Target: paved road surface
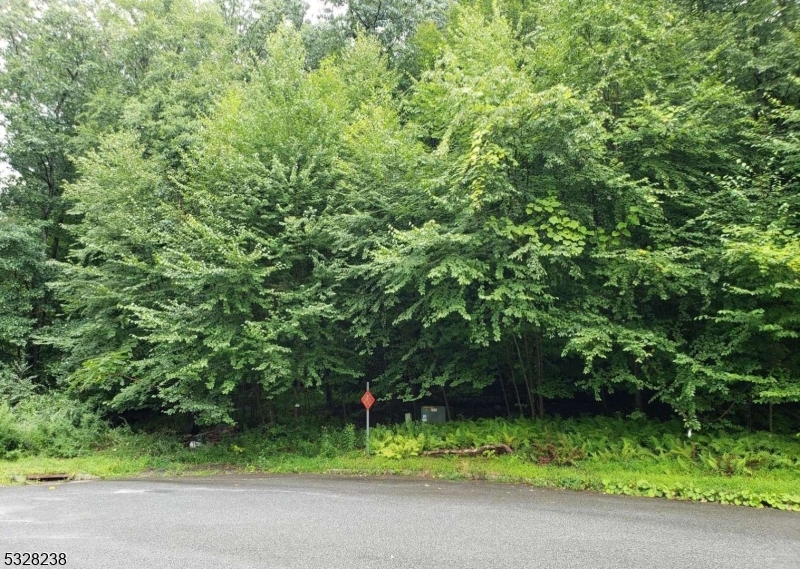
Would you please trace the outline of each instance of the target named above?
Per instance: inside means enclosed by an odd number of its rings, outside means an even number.
[[[371,569],[394,568],[427,569],[694,568],[800,569],[800,513],[533,489],[512,485],[396,479],[363,479],[305,476],[186,478],[105,482],[97,481],[61,484],[51,491],[48,485],[0,488],[0,553],[44,551],[66,553],[68,569],[199,569],[268,568]]]

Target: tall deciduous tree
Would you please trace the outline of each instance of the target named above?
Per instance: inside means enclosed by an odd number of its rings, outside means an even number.
[[[752,416],[755,405],[798,401],[798,173],[797,5],[776,0],[691,2],[683,0],[605,3],[545,0],[391,2],[352,0],[316,23],[305,20],[302,1],[62,0],[38,6],[15,0],[3,7],[2,100],[9,134],[2,147],[19,178],[0,195],[0,354],[7,369],[24,354],[20,375],[47,377],[39,344],[59,351],[46,362],[71,393],[114,411],[137,409],[192,413],[200,422],[234,421],[271,398],[294,403],[302,392],[324,393],[329,404],[367,378],[390,399],[477,397],[497,381],[510,389],[521,412],[537,417],[576,394],[615,399],[630,410],[669,409],[696,428],[721,406]]]

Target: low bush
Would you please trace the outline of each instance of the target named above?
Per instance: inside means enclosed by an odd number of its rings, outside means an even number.
[[[23,437],[11,408],[8,403],[0,402],[0,458],[11,459],[18,457],[24,446]]]
[[[769,507],[784,510],[800,511],[800,494],[796,495],[767,493],[761,493],[745,490],[733,491],[721,489],[700,489],[691,485],[677,484],[672,486],[653,484],[645,480],[638,481],[634,483],[615,483],[608,480],[603,480],[603,489],[606,494],[614,494],[653,497],[657,497],[705,502],[714,502],[733,505],[741,505],[760,508]]]
[[[29,454],[54,457],[75,457],[95,449],[109,440],[111,432],[106,422],[87,405],[68,398],[59,392],[30,396],[12,407],[4,403],[0,405],[0,458],[13,459]]]
[[[492,444],[507,444],[521,457],[540,464],[569,465],[590,461],[627,465],[640,464],[664,464],[686,470],[704,471],[725,476],[750,475],[757,471],[774,470],[790,470],[800,474],[800,439],[764,433],[737,433],[712,432],[688,436],[679,422],[663,422],[641,419],[592,417],[575,419],[518,420],[512,421],[497,419],[446,423],[441,425],[416,423],[374,428],[372,442],[376,454],[390,458],[408,458],[429,450],[471,448]]]

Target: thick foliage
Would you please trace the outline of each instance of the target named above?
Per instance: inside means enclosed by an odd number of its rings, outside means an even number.
[[[346,9],[315,24],[303,23],[303,6],[293,0],[246,3],[57,0],[40,9],[16,0],[3,7],[0,90],[8,134],[1,147],[17,177],[0,191],[0,373],[15,402],[56,383],[73,397],[108,412],[150,411],[189,414],[199,423],[234,422],[237,417],[297,408],[305,392],[323,393],[330,412],[368,379],[383,400],[478,396],[501,385],[507,409],[542,418],[550,401],[586,392],[603,401],[621,391],[640,412],[657,403],[696,429],[712,415],[739,419],[760,403],[768,409],[800,400],[798,198],[798,6],[773,0],[739,3],[638,2],[504,1],[348,2]],[[547,440],[537,452],[555,462],[573,463],[591,452],[561,455],[562,440]],[[721,471],[752,468],[717,453],[706,461]]]
[[[92,452],[108,441],[110,434],[108,425],[88,406],[74,401],[62,394],[49,394],[29,396],[25,401],[13,407],[4,402],[0,403],[0,458],[13,460],[29,454],[57,457],[75,457]]]

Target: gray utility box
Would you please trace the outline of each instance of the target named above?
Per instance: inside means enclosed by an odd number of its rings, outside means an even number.
[[[421,422],[426,423],[440,424],[446,422],[446,411],[445,407],[433,406],[421,406]]]

